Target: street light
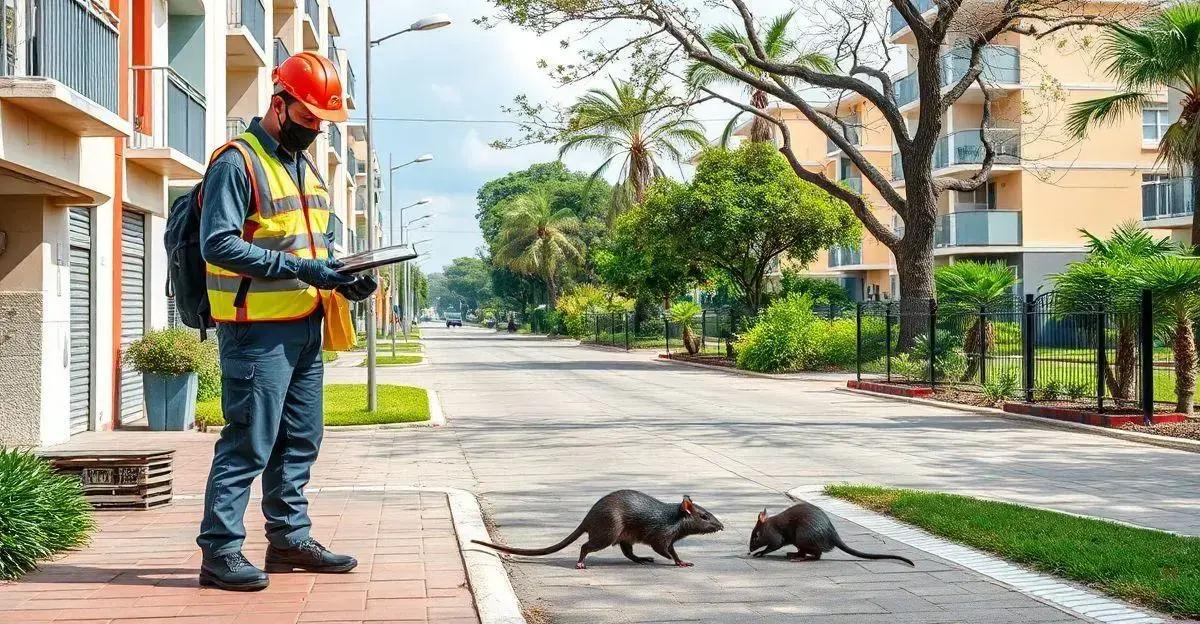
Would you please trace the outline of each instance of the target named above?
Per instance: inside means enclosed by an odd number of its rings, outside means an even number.
[[[424,215],[416,218],[407,222],[404,226],[405,230],[411,231],[411,225],[433,217],[433,213],[428,213]]]
[[[399,165],[392,166],[392,154],[389,152],[389,189],[388,193],[389,201],[389,213],[388,240],[389,244],[395,244],[395,227],[394,192],[395,187],[394,176],[397,171],[411,164],[427,162],[433,160],[433,155],[426,153]],[[394,316],[399,306],[399,293],[396,287],[396,272],[395,263],[389,266],[391,292],[388,299],[391,307],[391,321],[389,329],[392,345],[392,355],[396,356],[396,324]],[[418,205],[426,204],[433,200],[429,198],[423,198],[417,202],[401,208],[401,219],[405,209]],[[405,337],[407,342],[407,327],[402,318],[401,323],[406,333]],[[403,231],[400,243],[403,244]],[[404,276],[407,278],[407,268]]]
[[[432,30],[450,25],[451,19],[444,13],[433,14],[415,22],[408,28],[375,40],[371,39],[371,0],[366,0],[364,19],[366,101],[365,110],[366,122],[365,135],[367,155],[366,161],[367,179],[367,197],[370,204],[367,213],[368,250],[374,249],[374,175],[373,122],[371,110],[372,92],[372,74],[371,70],[372,48],[386,40],[407,32]],[[367,383],[368,387],[367,412],[377,411],[375,298],[373,293],[368,299],[367,336]]]

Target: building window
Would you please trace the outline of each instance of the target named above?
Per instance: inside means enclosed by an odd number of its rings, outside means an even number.
[[[992,210],[996,209],[996,205],[995,188],[994,183],[989,182],[971,191],[956,191],[955,211],[982,210]]]
[[[1165,106],[1152,106],[1142,108],[1142,124],[1143,140],[1146,142],[1157,142],[1161,140],[1167,129],[1170,124],[1168,117],[1168,112]]]

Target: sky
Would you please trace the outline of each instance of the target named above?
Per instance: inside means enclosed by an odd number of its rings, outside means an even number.
[[[410,240],[433,239],[417,249],[428,258],[420,267],[426,273],[438,271],[455,257],[472,256],[483,243],[475,218],[475,193],[483,183],[538,162],[556,160],[556,146],[538,145],[500,151],[488,146],[491,141],[516,136],[517,128],[501,109],[519,94],[527,94],[531,102],[567,104],[584,89],[601,85],[604,77],[591,84],[560,88],[537,65],[538,58],[563,59],[557,35],[541,37],[504,23],[487,30],[472,21],[495,12],[485,0],[448,0],[423,2],[375,0],[372,6],[372,34],[375,39],[396,32],[431,13],[444,12],[455,21],[451,26],[433,31],[407,33],[384,42],[373,51],[372,116],[374,120],[374,144],[384,170],[390,154],[396,165],[428,152],[434,155],[434,161],[410,165],[396,172],[394,191],[396,209],[428,196],[433,202],[407,210],[405,222],[431,212],[428,229],[415,231]],[[331,0],[340,30],[338,46],[348,51],[357,75],[357,108],[351,118],[365,119],[364,0]],[[716,137],[733,110],[722,104],[712,104],[698,110],[710,137]],[[591,173],[601,162],[601,154],[581,153],[563,159],[568,168]],[[456,120],[452,122],[406,122],[399,119]],[[386,216],[388,197],[383,196],[383,209]]]

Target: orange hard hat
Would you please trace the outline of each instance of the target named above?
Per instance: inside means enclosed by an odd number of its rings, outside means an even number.
[[[273,70],[272,79],[278,89],[287,93],[306,106],[312,114],[320,119],[333,122],[342,122],[347,120],[348,114],[345,104],[342,84],[334,64],[326,57],[310,52],[301,52],[289,57]]]

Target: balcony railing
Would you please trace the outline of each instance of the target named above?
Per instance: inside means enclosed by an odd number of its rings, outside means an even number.
[[[856,249],[839,246],[829,247],[828,254],[828,263],[830,267],[854,265],[862,264],[862,253],[860,249]]]
[[[204,96],[171,68],[167,67],[134,67],[135,121],[135,133],[131,140],[133,148],[173,148],[202,164],[206,163],[205,130],[206,102]]]
[[[840,180],[841,183],[853,191],[858,194],[862,194],[863,182],[861,177],[848,177]]]
[[[340,127],[334,123],[330,123],[328,133],[330,149],[339,154],[342,152],[342,135]]]
[[[56,80],[111,111],[117,112],[119,88],[118,68],[118,34],[115,17],[99,9],[91,2],[76,0],[29,0],[25,15],[29,18],[25,38],[16,37],[16,12],[8,2],[0,2],[0,31],[5,57],[2,69],[6,75],[39,76]],[[25,58],[24,67],[18,67],[17,58]],[[23,53],[18,53],[18,47],[23,48]]]
[[[231,140],[245,132],[248,128],[246,121],[240,118],[231,117],[226,120],[226,137]]]
[[[338,51],[334,36],[331,32],[327,38],[327,52],[326,56],[334,62],[336,67],[337,61],[337,49]]]
[[[347,149],[346,152],[347,170],[351,175],[355,175],[358,170],[358,161],[352,149]]]
[[[1191,187],[1192,178],[1188,177],[1164,179],[1143,183],[1142,188],[1142,212],[1143,220],[1151,220],[1192,216],[1194,212],[1194,200]]]
[[[352,100],[354,98],[356,79],[353,68],[347,61],[347,77],[345,94],[347,98]]]
[[[934,245],[939,248],[973,246],[1019,246],[1021,242],[1021,215],[1020,211],[983,210],[977,211],[953,212],[939,216],[934,237]]]
[[[308,18],[310,18],[314,27],[319,29],[319,5],[317,0],[305,0],[305,12]]]
[[[1011,46],[989,45],[982,49],[980,63],[982,68],[981,75],[985,83],[994,84],[1017,84],[1020,80],[1020,64],[1018,50]],[[970,65],[969,53],[964,50],[956,49],[943,57],[940,85],[946,87],[957,82],[965,76]],[[918,72],[914,71],[894,82],[894,96],[897,106],[903,107],[916,101],[919,97]]]
[[[893,5],[889,12],[889,18],[890,34],[894,35],[908,25],[901,13]],[[923,14],[936,7],[934,0],[911,0],[912,5],[914,6],[919,14]]]
[[[265,50],[266,28],[266,9],[261,0],[228,0],[228,23],[231,28],[244,27],[250,32],[261,49]]]
[[[982,164],[985,152],[979,128],[955,131],[939,139],[935,152],[933,165],[934,169],[958,165]],[[1020,134],[1018,130],[1010,128],[991,128],[986,130],[995,152],[994,164],[1017,164],[1020,160]]]
[[[290,52],[284,43],[280,38],[275,38],[273,46],[274,63],[274,67],[278,68],[282,62],[288,58],[291,54]]]

